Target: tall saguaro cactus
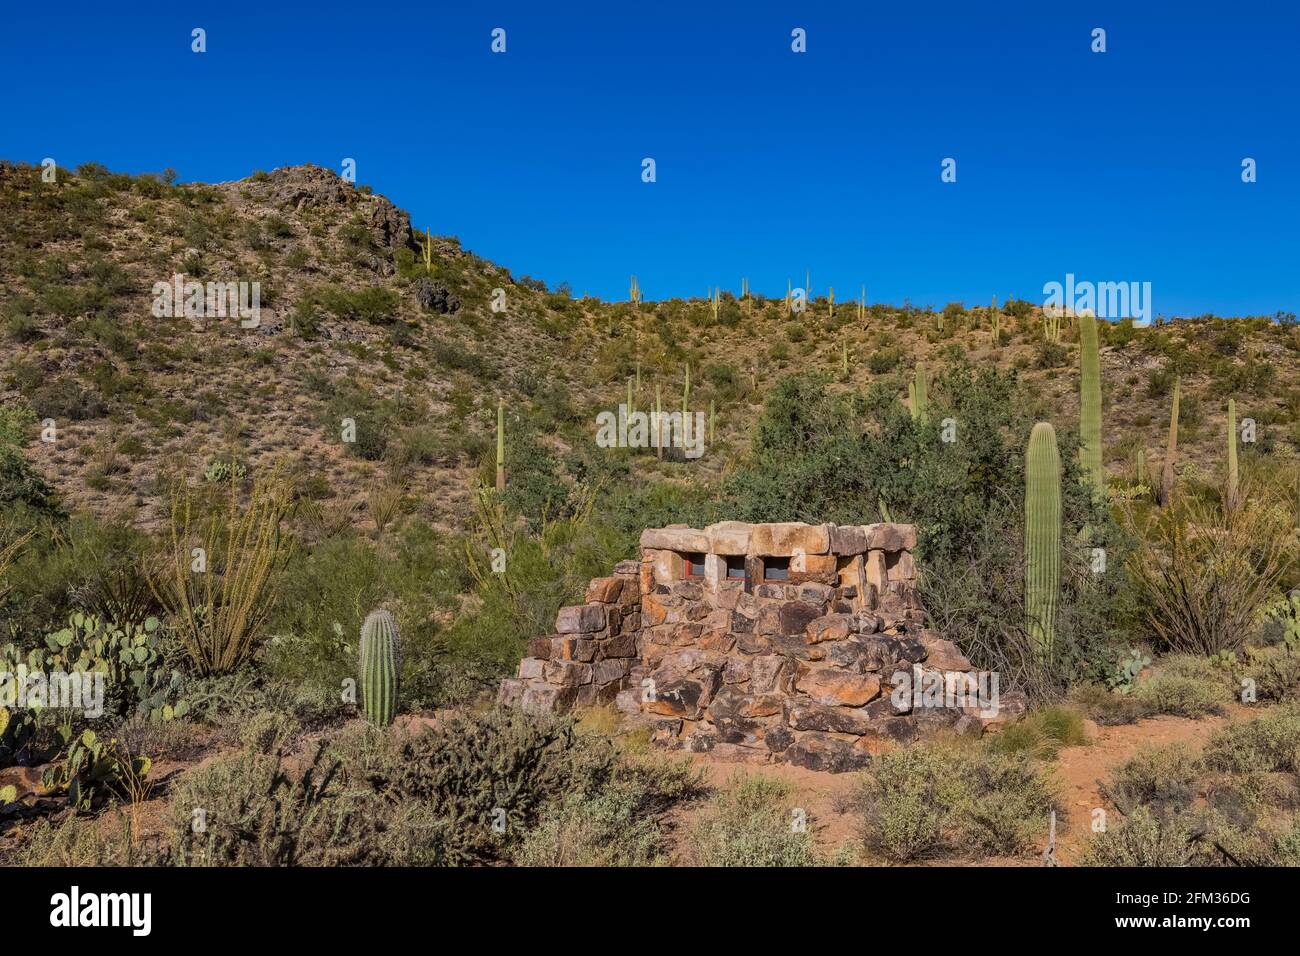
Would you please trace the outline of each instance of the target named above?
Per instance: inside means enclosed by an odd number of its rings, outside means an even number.
[[[368,721],[378,726],[386,726],[391,723],[397,713],[401,659],[400,637],[393,616],[386,610],[376,610],[368,615],[362,626],[360,646],[360,669],[363,712]]]
[[[914,378],[909,385],[909,409],[913,420],[924,423],[928,421],[928,387],[924,365],[918,362],[916,366]]]
[[[1227,507],[1235,507],[1238,497],[1239,474],[1238,469],[1237,434],[1235,399],[1229,399],[1227,410],[1228,471],[1227,486]]]
[[[1104,498],[1106,491],[1106,482],[1103,463],[1102,434],[1102,407],[1097,320],[1089,311],[1079,316],[1080,332],[1080,362],[1081,374],[1080,397],[1081,401],[1080,412],[1081,462],[1085,473],[1097,497]]]
[[[496,480],[496,490],[502,493],[505,489],[505,463],[504,440],[504,401],[499,399],[497,411]]]
[[[1029,636],[1041,658],[1047,659],[1052,652],[1061,569],[1061,523],[1062,517],[1061,466],[1054,428],[1050,423],[1038,422],[1032,429],[1026,454],[1026,474],[1024,543],[1026,559],[1025,584],[1025,609]]]
[[[1161,489],[1161,505],[1169,505],[1172,501],[1174,492],[1180,404],[1181,377],[1175,379],[1170,422],[1165,460],[1163,466]]]
[[[655,439],[658,458],[663,459],[663,449],[664,443],[662,431],[663,427],[662,396],[662,385],[656,382],[655,393]]]

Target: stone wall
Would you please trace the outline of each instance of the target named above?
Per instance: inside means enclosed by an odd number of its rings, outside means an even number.
[[[960,691],[970,679],[971,665],[952,643],[927,627],[915,590],[915,528],[899,524],[852,526],[723,522],[700,530],[676,526],[642,533],[642,561],[620,562],[612,576],[592,580],[584,604],[560,609],[555,634],[533,639],[516,677],[502,681],[500,703],[543,713],[606,704],[651,724],[654,740],[668,746],[790,762],[813,769],[840,771],[864,766],[875,753],[942,729],[976,735],[1023,708],[1023,700],[1003,694],[997,714],[970,706],[915,706],[911,693],[894,695],[896,681]],[[688,565],[702,559],[702,573],[690,575]]]

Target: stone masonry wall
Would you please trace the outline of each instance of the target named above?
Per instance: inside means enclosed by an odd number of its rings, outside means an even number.
[[[924,625],[925,616],[916,597],[915,528],[899,524],[852,526],[723,522],[701,530],[679,527],[646,530],[641,537],[642,560],[620,562],[612,576],[593,579],[584,604],[562,608],[553,634],[533,639],[516,677],[502,682],[499,702],[537,712],[559,713],[605,703],[652,725],[654,740],[666,746],[788,762],[813,769],[839,771],[862,767],[879,751],[943,729],[976,736],[1023,709],[1023,699],[1004,693],[996,714],[970,706],[914,707],[910,693],[894,700],[895,676],[904,673],[915,684],[959,689],[970,680],[971,665],[955,645]],[[703,557],[703,574],[687,576],[687,556]],[[766,565],[781,561],[781,580],[768,580]],[[728,578],[727,561],[738,569],[743,558],[745,578]]]

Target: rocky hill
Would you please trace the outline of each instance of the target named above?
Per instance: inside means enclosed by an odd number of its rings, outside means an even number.
[[[145,527],[157,526],[164,504],[160,483],[169,475],[216,476],[283,458],[302,472],[307,493],[360,525],[371,521],[376,487],[401,487],[409,507],[444,527],[461,523],[476,475],[491,481],[496,405],[504,401],[509,439],[523,428],[559,455],[591,449],[597,412],[615,409],[639,374],[638,407],[649,407],[659,386],[668,407],[678,407],[688,364],[693,409],[715,408],[717,435],[698,462],[638,456],[631,480],[663,475],[707,482],[742,455],[764,396],[779,377],[797,371],[823,371],[835,390],[885,383],[904,401],[914,365],[923,362],[932,375],[957,362],[1016,369],[1029,385],[1040,416],[1065,424],[1077,420],[1077,332],[1067,320],[1059,344],[1045,341],[1041,313],[1026,301],[1003,302],[1001,343],[992,340],[989,306],[869,305],[861,314],[853,290],[841,290],[835,303],[820,289],[806,313],[792,316],[782,300],[722,292],[716,299],[607,303],[515,275],[416,223],[390,200],[315,166],[288,167],[230,183],[176,185],[170,176],[118,176],[92,164],[45,182],[38,167],[0,163],[0,397],[55,422],[58,441],[41,443],[33,426],[28,456],[74,507],[129,515]],[[1200,316],[1139,330],[1126,323],[1102,325],[1107,467],[1112,476],[1131,476],[1139,448],[1150,466],[1162,459],[1173,378],[1182,376],[1181,467],[1210,473],[1221,466],[1226,399],[1236,396],[1239,416],[1257,421],[1259,441],[1244,454],[1294,457],[1300,436],[1300,330],[1284,316],[1235,321]],[[231,316],[156,314],[157,283],[173,286],[177,278],[204,283],[258,283],[261,313],[255,326]],[[356,422],[356,442],[342,441],[343,419]],[[784,286],[782,277],[750,277],[755,286]]]

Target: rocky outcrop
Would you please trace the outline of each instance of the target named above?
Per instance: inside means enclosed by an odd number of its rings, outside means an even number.
[[[621,562],[612,576],[591,581],[584,605],[562,608],[553,634],[533,640],[515,678],[502,681],[500,703],[548,713],[611,702],[628,715],[649,723],[657,743],[695,751],[725,751],[762,760],[782,760],[815,770],[841,771],[859,768],[881,751],[942,730],[976,735],[1023,709],[1023,700],[999,692],[990,675],[978,675],[953,643],[927,627],[915,592],[914,527],[896,524],[855,526],[721,523],[704,529],[673,527],[645,531],[640,562]]]
[[[413,290],[417,303],[424,309],[442,314],[454,313],[459,309],[461,304],[459,298],[445,286],[441,283],[426,277],[421,277],[414,285]]]

